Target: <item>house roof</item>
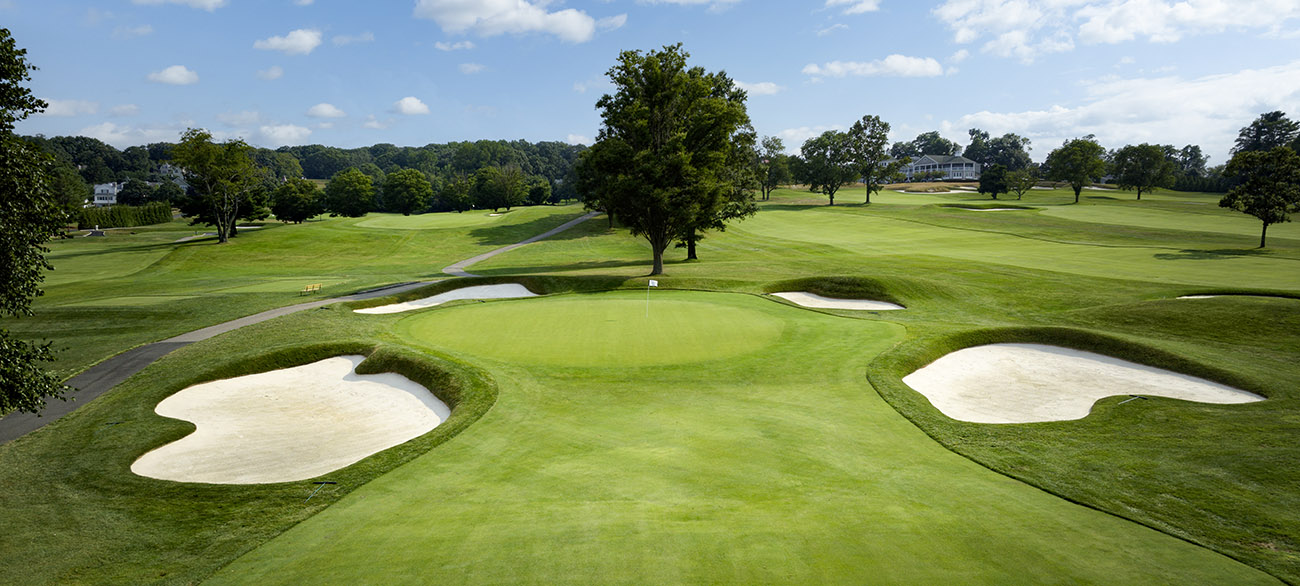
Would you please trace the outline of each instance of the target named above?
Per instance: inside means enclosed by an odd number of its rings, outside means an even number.
[[[915,160],[912,164],[919,164],[923,159],[927,159],[934,164],[967,163],[972,163],[976,162],[963,156],[949,155],[923,155]]]

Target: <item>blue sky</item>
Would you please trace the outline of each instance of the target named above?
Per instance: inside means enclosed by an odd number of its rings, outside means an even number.
[[[845,128],[867,113],[891,123],[896,141],[933,129],[964,145],[970,127],[1029,136],[1037,161],[1067,138],[1093,133],[1108,149],[1143,142],[1201,145],[1214,164],[1223,163],[1237,131],[1262,112],[1279,109],[1300,118],[1300,0],[824,0],[809,2],[754,0],[429,0],[361,3],[336,0],[0,0],[0,19],[38,67],[31,86],[52,108],[20,124],[19,133],[93,136],[120,147],[176,139],[191,125],[262,146],[317,143],[350,148],[384,142],[409,145],[483,139],[554,140],[589,143],[600,125],[594,102],[609,88],[604,75],[620,51],[682,42],[697,66],[724,71],[750,89],[749,114],[759,134],[781,136],[792,153],[807,138],[829,128]]]

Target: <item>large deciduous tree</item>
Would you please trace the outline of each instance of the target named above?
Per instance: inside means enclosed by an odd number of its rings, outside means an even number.
[[[1235,154],[1226,166],[1225,174],[1237,178],[1241,182],[1224,196],[1218,205],[1252,215],[1263,222],[1259,248],[1265,248],[1268,225],[1290,221],[1290,214],[1300,210],[1300,155],[1288,147],[1279,146],[1267,151],[1242,151]]]
[[[1241,129],[1232,152],[1234,155],[1241,152],[1254,151],[1268,151],[1279,146],[1290,146],[1300,135],[1300,122],[1292,121],[1281,111],[1273,111],[1261,115],[1248,126]]]
[[[1082,188],[1097,180],[1105,173],[1107,165],[1103,157],[1105,150],[1089,136],[1066,141],[1062,146],[1049,154],[1044,164],[1047,169],[1048,178],[1055,181],[1063,181],[1070,184],[1075,194],[1075,203],[1079,202]]]
[[[1006,181],[1009,192],[1017,194],[1017,200],[1021,200],[1024,194],[1030,191],[1036,183],[1037,179],[1031,169],[1023,169],[1007,173]]]
[[[996,200],[999,193],[1006,193],[1010,191],[1008,175],[1008,171],[1006,167],[1000,164],[996,164],[982,171],[978,186],[979,193],[984,194],[990,194],[992,199]]]
[[[791,176],[788,161],[788,157],[784,152],[785,147],[780,137],[769,137],[762,138],[761,147],[755,160],[757,173],[761,192],[761,199],[765,201],[769,200],[771,192],[781,185],[790,182]]]
[[[904,161],[892,159],[887,150],[890,125],[874,115],[868,115],[853,124],[846,134],[852,161],[866,189],[865,203],[870,204],[872,194],[879,191],[883,185],[889,183],[897,172],[904,165]]]
[[[961,152],[962,148],[959,144],[942,137],[938,131],[931,131],[919,135],[912,141],[910,149],[903,149],[908,152],[904,156],[938,155],[951,156]],[[891,157],[894,154],[891,148]]]
[[[971,141],[964,151],[963,156],[978,163],[983,167],[1002,164],[1010,171],[1014,171],[1028,168],[1032,162],[1028,152],[1030,145],[1030,139],[1012,133],[1008,133],[996,138],[991,138],[988,132],[973,128],[968,133]]]
[[[403,169],[387,174],[383,183],[382,198],[385,209],[406,215],[422,210],[428,207],[433,197],[433,189],[431,184],[422,172],[414,169]]]
[[[604,95],[597,103],[603,121],[596,144],[583,155],[583,194],[611,213],[623,225],[649,242],[653,257],[652,276],[663,273],[663,253],[672,242],[693,240],[691,233],[714,228],[728,212],[737,188],[734,166],[750,164],[737,154],[739,135],[750,132],[744,92],[723,72],[713,73],[686,64],[690,55],[677,44],[655,51],[624,51],[607,74],[614,86],[614,93]]]
[[[852,150],[846,133],[833,130],[829,130],[818,136],[808,139],[801,148],[803,160],[802,173],[811,191],[821,192],[829,197],[829,205],[834,206],[835,194],[845,185],[852,183],[858,176],[854,163]]]
[[[364,216],[373,208],[374,188],[371,177],[355,168],[349,168],[335,174],[327,184],[324,192],[325,208],[331,216],[358,217]]]
[[[44,109],[48,104],[36,98],[23,84],[30,80],[30,71],[36,69],[26,61],[26,49],[19,49],[8,30],[0,27],[0,275],[0,318],[31,315],[31,303],[39,294],[44,271],[53,268],[45,261],[46,243],[59,234],[67,218],[66,207],[51,187],[52,159],[37,147],[14,136],[12,132],[14,123]],[[54,360],[51,343],[37,344],[13,338],[7,329],[0,328],[0,414],[18,411],[38,413],[46,397],[60,397],[66,389],[57,378],[40,368],[40,363]]]
[[[259,172],[250,155],[252,148],[241,140],[231,140],[221,143],[213,143],[211,134],[207,130],[190,128],[184,133],[179,144],[173,150],[174,162],[182,168],[193,193],[193,207],[189,211],[198,210],[196,221],[214,225],[217,229],[219,243],[227,243],[234,230],[237,219],[253,205],[249,200],[260,181]]]
[[[1176,178],[1177,165],[1163,146],[1144,143],[1140,145],[1128,145],[1118,150],[1113,157],[1112,172],[1120,189],[1135,190],[1139,201],[1144,190],[1150,192],[1160,188],[1170,188]]]
[[[321,193],[315,183],[299,178],[290,178],[273,192],[271,210],[275,217],[283,222],[300,223],[322,213],[323,209]]]

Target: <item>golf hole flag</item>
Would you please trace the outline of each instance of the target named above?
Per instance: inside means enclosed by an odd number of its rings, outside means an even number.
[[[649,280],[648,286],[651,287],[657,287],[658,285],[658,281],[656,280]]]

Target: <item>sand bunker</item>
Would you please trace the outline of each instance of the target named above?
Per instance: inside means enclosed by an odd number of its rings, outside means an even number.
[[[439,305],[453,300],[476,299],[496,299],[533,297],[538,296],[521,285],[512,283],[504,284],[464,287],[429,297],[412,301],[369,308],[354,310],[358,313],[369,314],[389,314],[415,310]]]
[[[160,402],[154,411],[163,416],[193,422],[197,428],[192,434],[145,454],[130,467],[138,475],[167,480],[224,484],[250,484],[295,481],[320,476],[426,433],[451,416],[448,407],[424,387],[398,374],[356,375],[355,368],[365,357],[341,356],[298,367],[199,384],[182,390]]]
[[[1124,395],[1155,396],[1209,403],[1232,404],[1261,401],[1264,397],[1206,380],[1093,353],[1052,346],[1029,344],[994,344],[968,348],[953,352],[903,378],[903,382],[924,395],[944,414],[954,419],[979,423],[1023,423],[1080,419],[1086,416],[1096,401],[1107,396]]]
[[[1020,211],[1025,208],[977,208],[956,206],[958,210],[959,209],[970,211],[985,212],[1000,211]]]
[[[1183,296],[1177,297],[1177,299],[1208,299],[1220,297],[1219,295],[1187,295]]]
[[[806,292],[778,292],[771,295],[782,298],[801,306],[814,308],[860,310],[901,310],[906,308],[893,303],[880,301],[849,299],[830,298]]]

